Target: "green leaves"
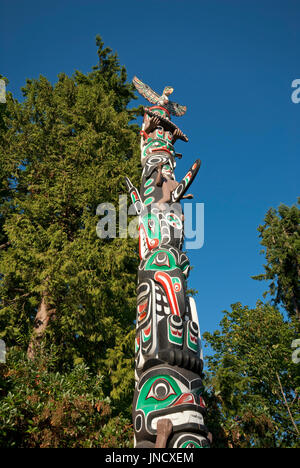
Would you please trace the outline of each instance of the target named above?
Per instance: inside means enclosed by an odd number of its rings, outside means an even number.
[[[0,216],[0,296],[0,333],[9,348],[18,345],[24,352],[28,346],[31,351],[42,344],[46,350],[55,345],[59,350],[56,363],[57,377],[65,379],[61,384],[52,376],[54,386],[66,389],[75,369],[79,372],[79,366],[88,366],[90,374],[95,377],[101,368],[107,374],[104,380],[105,396],[112,397],[110,408],[113,415],[129,414],[133,390],[132,373],[133,347],[124,346],[135,318],[136,276],[138,263],[137,242],[133,239],[98,239],[96,232],[97,221],[96,210],[99,203],[110,202],[118,209],[119,195],[126,192],[123,181],[125,173],[129,173],[137,180],[139,169],[139,139],[137,126],[131,123],[135,116],[135,110],[127,110],[127,105],[134,96],[132,85],[126,82],[126,71],[119,63],[116,55],[97,37],[99,65],[87,74],[77,71],[70,77],[61,72],[56,83],[51,84],[46,77],[28,80],[23,89],[24,100],[21,104],[8,93],[6,106],[0,108],[0,195],[1,199]],[[16,418],[7,431],[12,431],[19,445],[23,443],[25,433],[34,433],[34,424],[24,432]],[[31,409],[31,422],[41,415],[41,408],[36,406]],[[64,412],[70,403],[61,393],[60,407]],[[63,376],[60,369],[69,367],[70,374]],[[15,380],[12,392],[18,392],[19,381]],[[119,361],[110,362],[114,354],[119,356]],[[13,401],[8,399],[7,404],[14,411]],[[121,405],[121,395],[126,395]],[[43,386],[53,385],[44,381]]]
[[[208,389],[207,400],[210,411],[210,424],[214,437],[216,447],[299,447],[299,385],[300,381],[299,366],[293,362],[291,345],[293,341],[299,337],[299,307],[300,291],[299,287],[300,233],[299,229],[300,211],[296,205],[291,207],[280,205],[278,210],[270,209],[265,216],[265,224],[258,227],[267,262],[264,274],[258,275],[253,279],[270,281],[268,291],[273,297],[273,305],[258,301],[254,310],[239,303],[233,304],[230,311],[225,311],[218,330],[213,333],[205,333],[204,337],[214,350],[214,354],[207,357],[209,371],[206,376]],[[290,320],[285,318],[276,306],[283,306]]]
[[[285,444],[297,445],[297,431],[294,426],[297,415],[297,396],[296,389],[299,384],[299,375],[296,368],[291,359],[291,344],[297,334],[297,323],[285,322],[280,312],[272,306],[258,302],[255,309],[251,309],[238,303],[233,305],[230,312],[225,311],[221,324],[221,330],[213,334],[205,333],[204,338],[214,348],[215,354],[207,357],[209,374],[208,378],[213,390],[213,395],[207,397],[217,401],[212,419],[216,418],[218,424],[227,435],[227,439],[233,447],[258,447],[281,446]],[[236,432],[237,428],[236,419],[238,417],[238,439]],[[262,432],[262,423],[265,428]],[[249,419],[251,413],[251,425]]]
[[[28,361],[25,355],[15,350],[10,350],[8,364],[0,367],[0,389],[2,396],[0,403],[0,418],[1,422],[0,447],[33,448],[39,447],[80,448],[92,447],[130,445],[129,439],[130,427],[129,421],[123,418],[116,418],[112,417],[111,401],[104,396],[102,387],[103,377],[99,374],[93,375],[85,364],[81,363],[76,364],[72,369],[65,368],[59,372],[55,371],[59,357],[59,350],[52,346],[49,351],[43,348],[37,354],[34,361]]]
[[[300,322],[300,209],[296,204],[291,207],[280,205],[278,210],[270,209],[265,216],[265,223],[258,228],[267,263],[264,267],[266,273],[253,277],[254,279],[270,281],[269,286],[269,292],[274,298],[274,304],[283,306],[288,313],[290,317],[296,316]],[[298,204],[300,203],[300,198]]]

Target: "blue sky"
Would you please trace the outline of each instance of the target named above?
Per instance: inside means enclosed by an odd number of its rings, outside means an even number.
[[[188,251],[193,268],[188,285],[200,291],[196,299],[202,332],[215,330],[222,316],[222,310],[230,308],[230,304],[238,301],[253,307],[267,286],[249,278],[263,271],[264,257],[258,253],[260,249],[257,229],[268,209],[282,203],[292,205],[299,195],[299,170],[300,104],[294,104],[291,99],[291,81],[300,77],[300,3],[296,0],[185,0],[151,0],[147,2],[112,0],[53,0],[49,3],[32,0],[2,2],[0,24],[0,72],[10,80],[8,90],[21,99],[20,89],[25,83],[26,78],[37,78],[41,74],[55,83],[58,73],[64,72],[70,75],[77,69],[87,73],[97,62],[95,36],[100,33],[106,45],[117,51],[121,64],[126,66],[129,81],[136,75],[159,92],[167,85],[172,85],[175,90],[172,99],[189,107],[186,116],[174,120],[189,137],[189,143],[177,142],[176,150],[183,153],[183,159],[177,163],[177,181],[181,178],[194,160],[199,157],[202,161],[202,167],[191,189],[195,202],[205,203],[205,242],[202,249]],[[147,104],[142,97],[133,104]]]

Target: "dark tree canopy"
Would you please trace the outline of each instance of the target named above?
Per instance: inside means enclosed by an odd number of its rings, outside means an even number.
[[[134,97],[132,85],[127,83],[126,69],[119,65],[118,57],[96,36],[99,62],[90,73],[84,74],[77,71],[70,77],[61,72],[56,83],[52,85],[43,75],[35,80],[28,79],[23,89],[24,102],[19,102],[8,92],[6,104],[0,104],[0,160],[1,174],[0,243],[1,298],[0,321],[0,338],[4,339],[8,348],[26,351],[29,358],[34,360],[45,349],[56,348],[56,369],[61,370],[82,365],[88,366],[93,375],[100,372],[103,376],[101,385],[106,396],[112,396],[115,410],[122,401],[122,413],[129,416],[133,390],[133,322],[135,318],[135,299],[137,260],[137,241],[133,239],[100,239],[96,233],[97,221],[96,208],[100,203],[111,202],[118,211],[119,195],[126,194],[124,175],[130,173],[137,182],[139,158],[138,128],[133,121],[137,111],[126,108]]]

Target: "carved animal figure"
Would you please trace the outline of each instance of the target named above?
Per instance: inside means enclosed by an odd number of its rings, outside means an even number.
[[[133,83],[136,88],[140,94],[144,97],[151,103],[155,105],[161,105],[167,109],[171,114],[176,116],[180,116],[184,115],[187,109],[186,106],[183,106],[169,100],[168,97],[173,91],[173,88],[169,87],[170,86],[165,87],[162,95],[158,94],[154,91],[147,85],[140,80],[135,76],[133,79]]]

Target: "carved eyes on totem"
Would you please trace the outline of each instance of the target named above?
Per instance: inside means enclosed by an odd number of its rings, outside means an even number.
[[[153,398],[156,400],[160,401],[164,401],[165,400],[172,395],[176,395],[176,393],[172,386],[167,380],[163,378],[158,378],[152,385],[150,389],[146,398],[146,399]]]
[[[169,258],[167,254],[163,252],[159,252],[155,257],[152,263],[158,266],[165,266],[170,267],[170,263]]]

